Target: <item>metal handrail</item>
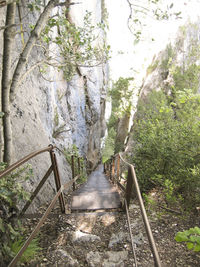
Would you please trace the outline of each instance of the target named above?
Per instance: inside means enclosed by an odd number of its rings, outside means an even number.
[[[60,204],[61,210],[64,214],[65,212],[65,203],[63,193],[64,190],[72,186],[72,184],[75,189],[75,182],[79,177],[80,179],[80,159],[78,159],[78,164],[79,174],[75,178],[73,174],[73,179],[63,185],[61,185],[61,183],[56,156],[54,152],[54,148],[58,150],[64,154],[64,152],[55,146],[54,146],[50,144],[48,147],[38,150],[32,153],[31,153],[10,166],[0,173],[0,179],[7,175],[28,161],[36,156],[45,152],[49,152],[51,160],[51,165],[30,198],[30,199],[25,205],[20,214],[21,215],[25,212],[32,202],[33,200],[36,196],[52,172],[54,173],[55,182],[56,186],[57,192],[53,199],[35,228],[31,233],[30,235],[20,250],[7,267],[15,267],[17,262],[38,232],[40,228],[53,208],[58,198]],[[72,170],[73,172],[74,166],[74,165],[73,163]]]
[[[142,216],[149,242],[149,244],[150,244],[154,259],[154,261],[157,267],[161,267],[161,263],[160,259],[156,246],[152,232],[148,218],[146,212],[142,198],[139,186],[134,168],[134,166],[123,159],[120,153],[119,154],[120,158],[124,163],[128,165],[131,171],[131,177],[133,181],[138,199]]]
[[[128,208],[126,198],[125,201],[125,207],[127,219],[127,223],[128,225],[130,238],[131,242],[132,250],[134,258],[135,266],[135,267],[139,266],[137,264],[136,251],[135,253],[134,242],[133,237],[131,229],[130,218]]]
[[[16,266],[16,264],[24,252],[27,248],[38,232],[44,222],[51,211],[55,205],[56,202],[59,197],[59,196],[64,192],[62,191],[70,187],[80,176],[81,175],[78,175],[72,180],[61,186],[59,190],[56,194],[52,200],[50,204],[45,211],[45,212],[40,220],[37,225],[31,233],[27,240],[25,242],[21,249],[19,251],[13,259],[8,266],[8,267],[12,267]]]
[[[114,155],[110,164],[111,168],[110,167],[111,180],[113,180],[115,175],[115,158],[118,156],[128,167],[128,176],[127,180],[126,191],[125,208],[129,206],[132,189],[132,185],[134,184],[136,194],[138,199],[141,212],[146,231],[151,249],[154,258],[154,262],[156,267],[161,267],[161,263],[159,255],[156,246],[153,236],[152,232],[148,219],[144,205],[141,194],[134,167],[133,165],[124,160],[120,153],[115,155]],[[118,174],[116,175],[119,175],[119,171],[118,169]],[[119,165],[119,164],[120,163],[116,164]],[[117,168],[119,168],[118,165]],[[118,180],[117,183],[119,183]]]
[[[45,152],[49,152],[53,150],[54,147],[55,149],[55,146],[51,145],[50,145],[48,147],[41,149],[29,154],[23,158],[19,160],[13,164],[11,165],[3,171],[1,172],[0,173],[0,179],[6,175],[7,175],[11,172],[25,163],[36,156]]]

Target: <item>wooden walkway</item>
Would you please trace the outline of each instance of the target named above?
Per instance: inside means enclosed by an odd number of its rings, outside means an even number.
[[[90,174],[86,183],[79,188],[79,189],[73,192],[71,207],[71,210],[90,210],[109,209],[113,209],[120,208],[121,206],[120,197],[116,187],[110,183],[110,182],[103,172],[103,165],[99,165],[97,169]]]

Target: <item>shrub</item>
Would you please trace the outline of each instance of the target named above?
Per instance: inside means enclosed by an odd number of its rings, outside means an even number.
[[[0,212],[1,216],[0,221],[0,236],[1,240],[0,249],[0,265],[4,266],[9,263],[12,257],[14,257],[21,247],[23,241],[21,236],[24,236],[24,229],[21,224],[16,218],[19,212],[18,208],[21,201],[28,200],[28,193],[24,190],[22,186],[22,182],[30,178],[32,174],[32,169],[29,164],[24,167],[0,179]],[[32,245],[28,247],[22,259],[23,263],[28,261],[35,256],[36,252],[38,252],[39,248],[36,241],[33,241]],[[0,162],[0,167],[1,171],[5,168],[5,164]]]
[[[156,186],[160,186],[164,189],[166,200],[169,204],[171,200],[173,203],[175,199],[182,199],[185,205],[192,207],[200,201],[199,193],[200,187],[200,182],[199,178],[200,172],[200,154],[199,156],[200,140],[199,136],[200,128],[200,96],[193,94],[191,90],[177,91],[173,102],[169,102],[168,97],[162,92],[151,92],[147,100],[140,100],[137,113],[137,120],[134,127],[133,136],[135,143],[133,150],[133,155],[132,160],[136,167],[137,176],[140,182],[141,187],[144,192]]]
[[[191,229],[182,232],[178,232],[175,237],[175,240],[178,242],[185,242],[189,250],[192,250],[196,252],[200,252],[200,229],[199,227],[195,227],[193,228],[189,228]]]

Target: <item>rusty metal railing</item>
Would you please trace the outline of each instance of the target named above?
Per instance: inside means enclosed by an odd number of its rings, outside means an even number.
[[[159,255],[156,246],[153,236],[149,221],[146,212],[141,194],[135,171],[133,165],[125,161],[122,157],[120,153],[114,156],[104,164],[104,171],[109,175],[112,182],[117,183],[117,184],[125,194],[125,198],[124,209],[127,210],[129,206],[132,193],[134,187],[134,191],[138,199],[141,212],[145,228],[148,238],[154,260],[154,263],[156,267],[161,267],[161,263]],[[125,163],[126,169],[128,166],[128,173],[127,177],[126,186],[125,186],[120,183],[121,173],[120,169],[120,165],[121,161],[124,165]],[[137,267],[137,262],[136,265]]]
[[[74,158],[71,162],[72,172],[72,180],[71,180],[63,185],[61,183],[59,171],[56,157],[54,149],[57,149],[65,155],[62,150],[50,144],[47,148],[41,149],[30,154],[13,164],[0,173],[0,179],[9,174],[16,169],[31,159],[42,153],[49,152],[51,161],[51,165],[42,179],[32,194],[20,213],[20,215],[23,215],[31,204],[34,199],[37,195],[42,187],[45,183],[52,172],[53,172],[57,192],[53,199],[35,228],[30,235],[20,250],[13,259],[7,267],[11,267],[15,266],[22,255],[31,242],[38,232],[40,228],[53,208],[58,198],[62,214],[65,213],[65,202],[64,198],[63,191],[69,188],[73,185],[73,189],[75,189],[75,184],[76,180],[80,177],[81,168],[80,167],[80,158],[77,158],[78,166],[78,173],[75,177]]]

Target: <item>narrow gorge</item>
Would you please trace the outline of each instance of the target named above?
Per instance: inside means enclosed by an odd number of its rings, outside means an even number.
[[[200,261],[200,230],[199,226],[200,204],[200,46],[200,20],[196,13],[200,6],[199,0],[182,1],[160,0],[133,1],[129,0],[87,0],[83,1],[63,0],[0,0],[0,141],[0,267],[31,266],[146,267],[197,267]]]

